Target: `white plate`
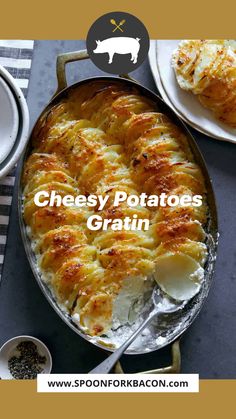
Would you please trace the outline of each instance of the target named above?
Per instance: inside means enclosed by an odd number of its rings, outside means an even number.
[[[7,84],[1,76],[0,79],[0,138],[0,163],[5,160],[12,148],[15,142],[17,136],[19,124],[19,116],[16,102],[13,94]]]
[[[1,379],[14,379],[10,372],[8,366],[8,360],[13,356],[18,355],[16,348],[19,343],[23,341],[30,341],[34,343],[37,347],[38,352],[40,356],[45,356],[46,360],[45,365],[42,365],[43,369],[42,373],[49,374],[52,368],[52,360],[51,355],[48,349],[44,343],[38,339],[34,337],[26,335],[20,335],[22,336],[17,336],[7,341],[0,349],[0,375]]]
[[[176,80],[173,68],[171,66],[171,57],[173,52],[177,47],[180,41],[181,40],[160,40],[156,41],[151,41],[151,45],[149,53],[149,59],[152,72],[158,88],[163,98],[180,117],[186,122],[199,131],[214,138],[225,141],[228,141],[236,143],[236,129],[231,128],[217,120],[212,112],[202,106],[195,95],[180,88]]]
[[[23,94],[21,90],[14,79],[8,71],[4,67],[0,66],[0,78],[3,79],[8,86],[17,104],[19,119],[19,127],[15,143],[4,161],[0,162],[0,179],[7,175],[13,168],[21,156],[24,149],[26,145],[28,139],[29,125],[29,114],[27,104]],[[2,110],[0,107],[0,114]]]

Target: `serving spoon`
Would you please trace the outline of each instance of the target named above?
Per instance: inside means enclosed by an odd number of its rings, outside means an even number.
[[[147,317],[139,327],[117,350],[101,363],[96,367],[89,372],[91,374],[106,374],[110,372],[113,367],[120,358],[124,352],[138,336],[147,326],[155,317],[165,314],[174,313],[181,310],[187,304],[188,300],[180,301],[175,300],[171,298],[160,289],[158,285],[156,285],[153,290],[151,298],[153,303],[153,308]]]

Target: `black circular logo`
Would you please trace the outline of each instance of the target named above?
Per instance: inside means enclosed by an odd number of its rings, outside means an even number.
[[[137,18],[129,13],[121,12],[113,12],[104,15],[97,19],[91,27],[88,33],[86,42],[89,55],[91,59],[97,67],[106,72],[116,74],[128,73],[133,71],[140,66],[148,54],[150,41],[148,32],[143,23]]]

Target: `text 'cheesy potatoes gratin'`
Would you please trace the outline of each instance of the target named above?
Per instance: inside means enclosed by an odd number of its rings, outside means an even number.
[[[110,197],[109,195],[79,195],[75,196],[71,195],[64,195],[63,197],[52,190],[50,194],[46,191],[41,190],[35,193],[34,198],[34,204],[40,208],[47,206],[51,207],[56,206],[61,206],[70,207],[74,206],[83,207],[87,205],[89,207],[97,207],[97,211],[102,211],[107,203],[109,206],[118,207],[122,203],[126,202],[126,205],[130,207],[145,206],[143,207],[167,206],[171,207],[180,206],[202,206],[202,199],[201,195],[183,195],[179,197],[178,195],[168,195],[165,193],[161,193],[161,195],[148,195],[142,192],[140,196],[132,194],[128,196],[126,192],[120,191],[115,191],[114,201],[108,202]],[[149,230],[149,219],[138,219],[138,214],[133,214],[133,218],[127,217],[127,215],[124,219],[116,218],[106,218],[103,220],[101,216],[97,214],[93,214],[87,218],[87,228],[91,230],[107,230],[109,226],[113,230]]]
[[[173,52],[172,59],[172,63],[179,86],[183,89],[191,92],[195,94],[203,106],[213,111],[216,117],[223,122],[231,127],[236,128],[236,40],[185,40],[180,43],[176,51]]]
[[[191,281],[202,280],[203,267],[207,256],[204,227],[208,213],[204,180],[200,169],[194,160],[186,138],[181,129],[172,123],[167,116],[159,112],[154,102],[140,94],[139,90],[120,81],[92,81],[74,89],[43,116],[33,131],[33,149],[24,166],[23,177],[24,191],[23,208],[24,218],[42,278],[51,289],[58,303],[86,333],[93,335],[109,335],[110,331],[124,324],[133,322],[138,315],[158,271],[162,277],[167,264],[169,275],[175,274],[177,288],[182,266],[184,271],[183,260],[188,260],[188,269],[200,272],[200,277],[192,276]],[[124,191],[127,195],[154,194],[202,196],[202,206],[148,207],[138,205],[131,207],[125,201],[114,207],[114,198],[117,191]],[[61,196],[82,194],[86,196],[92,194],[111,197],[103,207],[52,206],[36,207],[34,200],[35,193],[42,191],[54,191]],[[87,228],[87,219],[92,215],[98,215],[105,219],[122,219],[135,216],[149,220],[149,230],[119,231],[107,230],[92,231]],[[170,266],[178,267],[178,272],[171,273]]]

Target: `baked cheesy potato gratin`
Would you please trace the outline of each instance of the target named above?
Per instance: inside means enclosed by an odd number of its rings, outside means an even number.
[[[203,268],[207,255],[204,227],[207,217],[207,208],[204,181],[200,168],[195,163],[185,135],[163,114],[158,112],[155,103],[140,94],[138,90],[122,82],[94,81],[75,88],[40,119],[33,132],[33,150],[24,166],[23,176],[24,192],[23,206],[24,218],[42,278],[51,289],[58,303],[88,335],[104,335],[123,324],[131,322],[137,316],[147,290],[153,286],[153,275],[159,259],[171,255],[184,254],[193,259]],[[128,194],[158,194],[163,193],[181,195],[202,194],[204,204],[200,207],[128,207],[125,201],[117,207],[112,206],[115,191],[124,191]],[[53,190],[62,196],[83,194],[110,195],[110,199],[102,211],[85,207],[37,207],[34,202],[34,194],[41,190],[49,192]],[[105,218],[123,218],[137,214],[139,218],[150,219],[149,231],[120,231],[106,230],[92,231],[87,228],[86,220],[93,214],[98,214]]]
[[[187,40],[180,43],[178,49],[173,53],[172,62],[178,83],[182,89],[190,91],[196,95],[203,106],[212,110],[218,119],[236,129],[236,40]]]

